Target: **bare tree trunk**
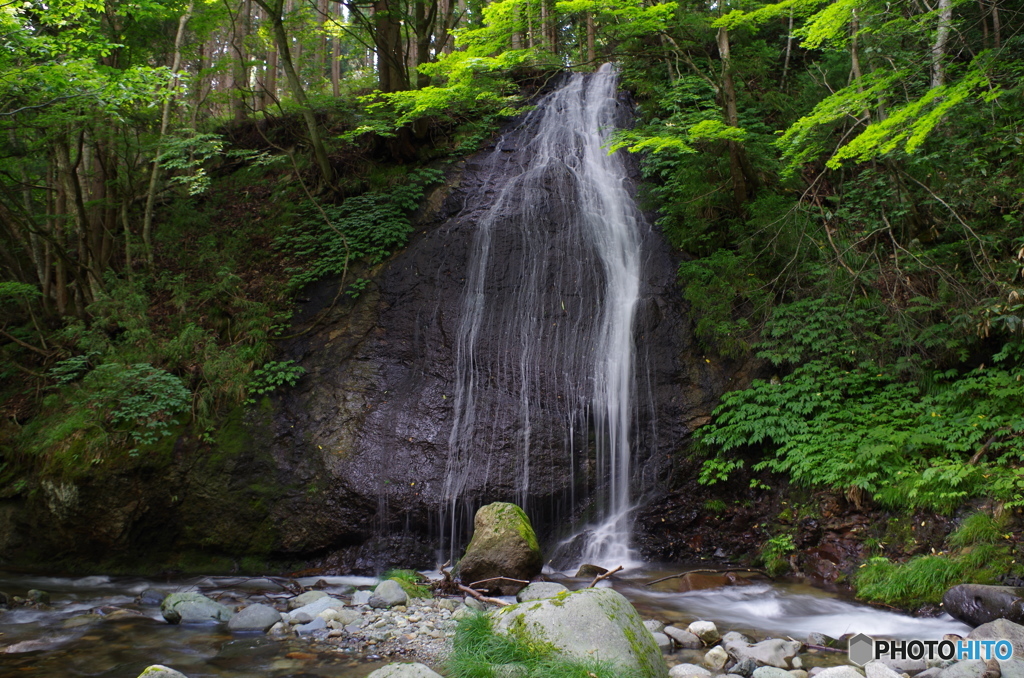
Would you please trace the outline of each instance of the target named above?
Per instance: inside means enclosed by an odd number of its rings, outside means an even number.
[[[790,9],[788,20],[787,37],[784,64],[780,83],[780,87],[784,89],[786,84],[789,68],[791,56],[791,51],[793,39],[793,32],[794,14],[792,9]]]
[[[334,97],[340,96],[340,80],[341,66],[340,62],[341,50],[341,46],[339,38],[336,35],[331,37],[331,55],[330,74],[332,86],[332,92]],[[343,6],[339,2],[336,7],[336,11],[338,15],[339,23],[342,19]]]
[[[231,38],[230,42],[232,70],[232,82],[231,103],[234,120],[239,121],[245,120],[248,114],[247,98],[249,89],[249,73],[248,56],[246,48],[246,40],[251,30],[250,16],[251,12],[251,0],[239,0],[237,9],[232,15]]]
[[[735,88],[731,65],[731,57],[729,37],[727,29],[719,27],[717,39],[721,61],[722,79],[722,86],[721,90],[726,116],[726,123],[733,127],[739,127]],[[730,160],[730,173],[732,178],[734,199],[738,207],[746,202],[748,197],[748,192],[741,159],[742,150],[735,141],[728,141]]]
[[[999,11],[999,0],[992,0],[991,13],[994,41],[994,45],[996,49],[1001,49],[1001,29]]]
[[[931,81],[931,88],[942,87],[945,82],[945,75],[944,62],[949,33],[952,21],[952,7],[951,0],[939,0],[938,6],[939,10],[939,16],[935,42],[932,48]]]
[[[167,132],[170,116],[173,94],[178,82],[178,75],[181,63],[181,50],[184,39],[185,29],[194,8],[194,0],[190,0],[186,10],[180,18],[176,34],[172,67],[172,79],[168,87],[168,91],[162,106],[161,123],[157,146],[154,152],[143,222],[143,241],[146,252],[147,264],[151,269],[154,265],[154,257],[152,245],[152,223],[159,173],[161,149],[161,143]]]
[[[323,141],[321,137],[315,116],[310,106],[298,74],[295,69],[290,52],[287,34],[284,29],[281,0],[255,0],[268,13],[272,26],[272,34],[276,44],[281,64],[293,96],[301,108],[315,159],[321,174],[322,185],[331,185],[334,181],[334,173]]]
[[[596,66],[596,29],[594,16],[593,12],[586,12],[586,19],[587,41],[587,62],[593,66]]]

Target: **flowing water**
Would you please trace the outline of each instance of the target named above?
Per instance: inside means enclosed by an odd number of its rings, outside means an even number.
[[[138,595],[148,589],[201,591],[225,602],[251,602],[274,590],[273,582],[232,577],[206,577],[173,582],[100,576],[77,578],[33,577],[0,574],[0,591],[23,596],[30,587],[49,591],[52,597],[52,609],[40,610],[20,608],[0,612],[0,678],[67,676],[96,676],[104,678],[135,678],[150,664],[159,663],[178,669],[191,678],[271,678],[332,676],[346,678],[363,677],[384,663],[380,658],[348,653],[336,647],[294,640],[274,641],[261,634],[231,634],[224,625],[169,625],[162,620],[158,605],[135,602]],[[948,617],[916,618],[864,606],[806,586],[765,584],[682,593],[655,592],[642,584],[663,573],[647,571],[617,582],[614,587],[633,602],[644,617],[682,625],[696,619],[714,620],[722,631],[737,630],[759,639],[767,636],[803,638],[814,630],[834,637],[857,632],[900,638],[939,639],[945,633],[965,634],[968,628]],[[376,580],[364,577],[326,577],[327,591],[341,596],[347,585],[369,586]],[[840,662],[846,655],[807,656],[808,661]],[[566,580],[571,589],[588,585],[588,580]],[[672,663],[692,660],[682,656],[668,659]],[[315,580],[300,580],[307,587]]]
[[[633,327],[642,276],[641,235],[648,228],[632,198],[624,161],[618,153],[609,155],[603,144],[626,112],[617,99],[617,75],[608,64],[592,75],[574,74],[563,86],[540,101],[519,127],[535,130],[524,147],[510,148],[505,138],[497,144],[490,161],[501,179],[493,205],[477,223],[470,255],[456,355],[455,421],[450,436],[445,495],[449,556],[456,555],[459,505],[470,469],[486,462],[493,423],[513,410],[518,433],[517,504],[528,505],[531,489],[531,463],[538,447],[553,443],[535,439],[536,421],[556,417],[567,432],[560,444],[575,473],[592,455],[596,463],[585,480],[594,485],[595,526],[589,530],[583,558],[589,562],[627,564],[636,560],[629,547],[633,445],[631,435],[637,424],[637,366]]]

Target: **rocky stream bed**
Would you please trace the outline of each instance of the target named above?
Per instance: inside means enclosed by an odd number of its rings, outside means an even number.
[[[410,599],[398,582],[364,577],[333,577],[293,580],[273,578],[209,578],[164,584],[146,580],[99,577],[76,579],[0,576],[0,585],[9,592],[0,615],[0,677],[75,675],[134,678],[153,663],[170,667],[191,678],[261,676],[273,677],[364,676],[392,662],[417,662],[442,673],[459,618],[490,607],[471,597],[442,596]],[[940,637],[946,633],[966,634],[970,629],[949,618],[918,619],[857,605],[826,595],[779,589],[764,584],[680,592],[676,586],[658,591],[642,585],[652,578],[648,572],[642,580],[628,577],[598,584],[621,591],[632,601],[673,677],[731,675],[746,678],[810,678],[830,667],[847,663],[846,653],[822,648],[831,643],[825,634],[841,631],[837,620],[845,616],[852,630],[901,637]],[[519,593],[520,600],[589,586],[590,579],[566,578],[539,591],[536,584]],[[895,678],[944,667],[895,663],[896,674],[875,669],[866,678]],[[836,674],[834,668],[820,678],[859,678],[863,672]],[[979,678],[982,671],[963,673],[943,673],[943,678]],[[784,625],[788,616],[793,632],[772,631],[773,624]],[[822,632],[805,632],[816,625]],[[938,678],[938,670],[924,676]]]

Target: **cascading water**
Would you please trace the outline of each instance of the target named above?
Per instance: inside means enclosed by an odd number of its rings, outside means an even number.
[[[623,114],[617,99],[617,74],[609,64],[590,76],[575,74],[560,88],[543,99],[519,126],[534,131],[529,140],[512,148],[504,138],[488,159],[502,183],[490,208],[478,219],[471,252],[456,347],[455,410],[444,489],[447,506],[444,528],[455,550],[459,503],[472,468],[487,463],[486,451],[501,433],[493,423],[514,411],[518,460],[515,472],[516,501],[524,505],[529,501],[535,451],[561,445],[573,471],[585,474],[570,485],[595,485],[596,527],[589,530],[583,557],[589,562],[628,565],[635,560],[629,547],[631,498],[631,433],[637,424],[637,365],[633,326],[640,291],[642,230],[648,229],[630,194],[624,162],[618,154],[609,155],[603,145]],[[563,440],[536,439],[534,422],[554,417],[562,422]]]

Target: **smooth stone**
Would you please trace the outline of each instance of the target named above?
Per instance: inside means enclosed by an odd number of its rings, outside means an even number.
[[[137,601],[139,604],[146,605],[160,605],[167,596],[166,592],[156,589],[146,589],[138,596]]]
[[[151,665],[144,670],[137,678],[189,678],[184,674],[182,673],[162,665]]]
[[[1004,639],[1010,641],[1013,647],[1013,657],[1024,658],[1024,627],[1004,618],[978,626],[967,635],[967,639],[974,640],[997,640]]]
[[[752,678],[792,678],[789,671],[773,666],[762,666],[753,671]]]
[[[354,606],[369,604],[368,603],[373,594],[369,591],[360,590],[353,593],[351,597],[351,604]]]
[[[305,624],[301,624],[295,627],[296,632],[301,636],[310,634],[315,631],[327,628],[327,623],[323,618],[317,617],[310,622]]]
[[[449,598],[441,598],[436,600],[435,605],[438,609],[442,610],[446,610],[450,612],[456,611],[454,610],[458,608],[458,603],[456,600]]]
[[[288,610],[293,610],[301,608],[314,602],[322,598],[328,597],[328,594],[322,591],[307,591],[287,601]]]
[[[719,641],[721,637],[715,624],[710,621],[695,621],[689,625],[687,630],[699,638],[707,645],[711,645]]]
[[[687,663],[683,663],[670,668],[668,674],[669,678],[709,678],[713,675],[710,671],[703,667]]]
[[[803,664],[802,660],[798,655],[790,660],[790,664],[793,669],[803,669]]]
[[[695,635],[686,630],[671,626],[666,626],[662,631],[667,635],[682,649],[699,649],[703,647],[702,641]]]
[[[408,595],[397,581],[389,579],[381,582],[376,586],[373,593],[368,602],[369,605],[374,608],[389,608],[401,605],[405,605],[408,601]]]
[[[294,620],[299,615],[304,614],[309,616],[309,620],[316,618],[321,612],[329,608],[343,609],[344,603],[339,599],[327,596],[318,599],[313,602],[292,611],[291,615]]]
[[[305,612],[301,611],[288,616],[288,623],[293,624],[303,624],[311,622],[315,617]]]
[[[659,632],[653,632],[651,634],[659,648],[663,653],[670,652],[672,648],[672,640],[666,635]]]
[[[734,673],[749,678],[757,670],[758,666],[756,661],[750,658],[747,658],[738,662],[730,669]]]
[[[264,604],[256,603],[246,607],[232,617],[228,623],[228,628],[233,631],[256,631],[265,632],[281,620],[281,614],[274,608]]]
[[[797,655],[802,648],[802,644],[797,641],[787,641],[779,639],[768,639],[755,644],[750,644],[733,638],[727,642],[723,641],[723,645],[728,654],[738,662],[748,658],[752,659],[761,664],[768,665],[783,669],[789,669],[789,661]]]
[[[808,675],[807,672],[801,669],[795,669],[788,672],[794,678],[807,678]]]
[[[657,620],[645,620],[643,623],[645,627],[652,633],[662,633],[666,625],[662,622]]]
[[[464,601],[465,606],[470,609],[478,611],[485,611],[487,608],[487,604],[474,598],[470,597],[466,597]]]
[[[420,663],[406,663],[400,664],[396,663],[385,666],[370,673],[366,678],[443,678],[438,674],[425,665]]]
[[[583,564],[578,569],[574,577],[583,578],[592,578],[606,574],[608,571],[606,568],[592,564]]]
[[[276,637],[282,637],[292,635],[292,627],[288,624],[284,622],[279,622],[271,627],[268,632],[268,635]]]
[[[815,674],[815,678],[863,678],[863,674],[853,666],[845,665],[827,668]]]
[[[705,654],[704,660],[703,664],[713,671],[720,671],[725,665],[729,658],[728,653],[720,646],[715,646]]]
[[[916,674],[915,678],[936,678],[945,668],[936,666],[927,669],[917,674]]]
[[[166,597],[161,606],[161,614],[171,624],[186,623],[221,622],[230,620],[234,613],[229,608],[198,593],[186,592],[188,593],[174,593]]]
[[[1001,678],[1024,678],[1024,660],[1017,658],[1012,658],[1009,660],[1003,661],[999,661],[1001,672]]]

